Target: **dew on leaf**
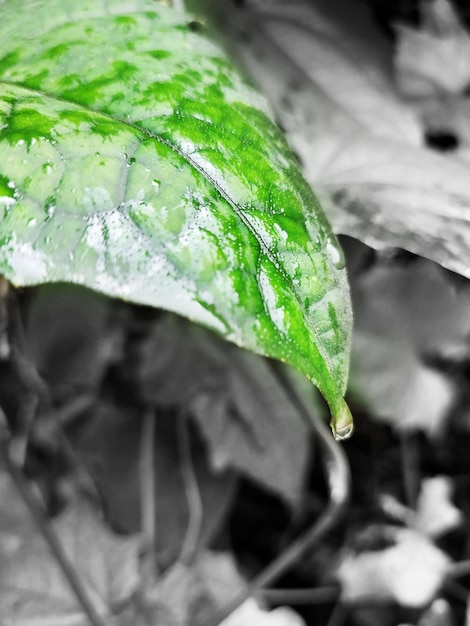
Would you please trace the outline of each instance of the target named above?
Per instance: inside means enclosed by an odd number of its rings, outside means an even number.
[[[89,21],[72,2],[62,29],[55,30],[53,43],[42,36],[41,25],[49,23],[50,15],[63,14],[61,0],[36,0],[34,19],[18,30],[20,4],[9,0],[2,2],[1,55],[15,74],[6,90],[18,100],[24,97],[25,86],[39,90],[24,114],[7,147],[20,171],[17,182],[22,193],[29,192],[24,181],[30,175],[32,199],[39,202],[54,245],[45,245],[44,232],[24,225],[13,250],[0,247],[0,258],[18,284],[30,282],[35,271],[37,280],[75,280],[108,294],[171,310],[214,328],[246,348],[288,360],[327,390],[327,400],[333,408],[342,394],[347,359],[339,359],[348,345],[348,290],[344,288],[345,307],[331,324],[339,326],[337,342],[324,341],[325,331],[315,339],[303,303],[311,293],[309,275],[318,267],[316,300],[343,285],[335,267],[341,267],[341,258],[329,229],[320,228],[315,202],[269,117],[266,104],[242,78],[213,43],[198,37],[200,47],[194,47],[194,36],[174,26],[170,10],[140,12],[137,20],[125,16],[118,27],[113,13],[96,6],[92,12],[101,19]],[[91,22],[97,29],[109,28],[120,37],[111,36],[99,46],[82,36]],[[156,160],[139,153],[142,141],[158,146]],[[22,57],[15,61],[8,33],[15,32],[14,45],[21,40]],[[32,251],[32,267],[22,267],[17,257]],[[70,246],[70,218],[81,224]],[[45,72],[36,61],[52,50]],[[31,155],[26,154],[32,134],[39,140]],[[34,256],[34,242],[39,241],[45,256]],[[319,318],[329,323],[323,301]],[[73,67],[64,66],[62,54],[67,53]],[[298,250],[302,261],[298,269],[293,262]],[[118,0],[103,3],[124,10]],[[155,29],[157,14],[166,27]],[[230,271],[238,272],[239,282],[232,282]],[[122,125],[128,126],[129,135],[123,140]],[[11,202],[15,197],[7,190],[3,195]],[[57,134],[57,122],[68,133]],[[277,205],[277,228],[272,217]],[[197,56],[185,54],[188,46]],[[97,158],[106,160],[99,169]],[[135,194],[142,187],[141,201]],[[305,356],[311,346],[313,357]],[[279,219],[282,212],[290,219]]]
[[[6,264],[10,269],[11,282],[15,282],[19,279],[24,285],[46,280],[48,269],[48,261],[45,255],[33,247],[30,243],[17,241],[19,240],[15,232],[8,243],[0,248],[0,263],[3,267]]]
[[[13,205],[16,203],[16,199],[14,197],[4,196],[0,196],[0,205],[1,205],[7,210]]]
[[[325,250],[327,255],[333,264],[337,269],[344,269],[345,265],[345,261],[344,256],[341,250],[338,245],[329,240],[326,245]]]
[[[287,242],[289,236],[288,234],[279,224],[275,223],[274,226],[275,231],[284,242]]]
[[[343,441],[351,437],[354,430],[354,426],[353,419],[347,404],[343,401],[335,416],[330,423],[330,426],[335,440],[339,441]]]
[[[278,295],[272,283],[269,275],[265,270],[261,270],[258,276],[258,281],[261,293],[266,310],[276,327],[281,333],[285,334],[287,331],[285,323],[285,311],[284,307],[279,305],[278,300]]]

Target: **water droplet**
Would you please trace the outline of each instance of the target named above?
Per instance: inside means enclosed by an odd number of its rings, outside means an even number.
[[[52,170],[52,167],[50,163],[45,163],[42,168],[44,173],[46,174],[50,174]]]
[[[161,184],[161,181],[160,181],[156,179],[152,180],[152,186],[153,186],[155,191],[158,192]]]
[[[334,437],[336,441],[341,441],[346,440],[350,438],[354,430],[354,424],[352,423],[350,424],[345,426],[341,428],[335,428],[333,429]]]
[[[345,259],[342,251],[338,244],[334,243],[330,240],[328,240],[325,249],[326,254],[330,259],[334,266],[339,270],[344,269],[345,265]]]
[[[35,218],[31,218],[27,220],[27,224],[29,227],[33,227],[37,225],[37,219]]]
[[[354,429],[354,425],[352,416],[346,402],[343,401],[342,405],[339,411],[331,420],[330,425],[334,437],[336,441],[343,441],[349,438],[352,434]]]

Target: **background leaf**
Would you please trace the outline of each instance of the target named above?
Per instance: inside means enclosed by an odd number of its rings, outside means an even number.
[[[280,134],[267,115],[266,104],[208,39],[194,31],[187,17],[151,0],[135,0],[124,5],[117,0],[99,6],[87,0],[26,2],[4,1],[0,29],[0,146],[4,156],[0,170],[2,223],[0,245],[0,271],[17,286],[63,280],[83,284],[110,295],[171,310],[208,326],[251,350],[287,361],[303,372],[320,388],[337,418],[349,420],[342,396],[346,384],[350,335],[350,308],[342,255],[327,223]]]
[[[135,389],[142,389],[142,396],[147,404],[156,407],[176,407],[194,418],[208,444],[212,466],[218,472],[233,468],[278,494],[290,505],[298,504],[303,493],[310,449],[309,431],[301,416],[286,392],[281,388],[272,368],[266,360],[222,341],[214,334],[174,316],[166,315],[157,320],[152,326],[148,337],[142,345],[141,356],[135,369],[136,380]],[[315,398],[311,396],[309,407],[315,408]]]
[[[92,474],[105,504],[110,524],[120,532],[135,533],[141,531],[141,517],[142,497],[139,479],[139,449],[141,438],[142,412],[131,406],[123,406],[123,401],[117,404],[103,402],[91,412],[88,426],[77,440],[77,445],[81,458]],[[155,523],[158,530],[155,540],[157,561],[161,567],[166,567],[178,558],[187,532],[190,509],[181,470],[181,462],[177,436],[177,422],[174,413],[160,412],[156,417],[155,453]],[[201,549],[211,541],[220,529],[233,502],[237,481],[236,476],[228,471],[215,474],[210,471],[206,450],[199,437],[191,436],[191,457],[193,469],[203,507],[203,518],[196,548]]]
[[[355,310],[355,330],[352,353],[350,390],[360,404],[377,419],[391,424],[397,429],[407,431],[421,430],[434,437],[442,433],[447,415],[455,399],[456,383],[443,368],[436,367],[438,362],[451,363],[464,361],[468,352],[470,293],[465,282],[458,287],[450,281],[448,272],[426,259],[414,258],[406,265],[383,257],[366,270],[351,274],[352,293]],[[363,246],[347,244],[348,257],[353,258]]]
[[[2,502],[8,502],[8,507],[2,507],[0,514],[0,556],[2,565],[0,571],[0,600],[2,608],[0,623],[35,624],[41,619],[50,624],[84,624],[82,613],[61,570],[57,564],[7,475],[0,473],[0,491]],[[52,523],[67,556],[76,569],[96,608],[102,614],[109,615],[109,609],[119,607],[130,599],[140,583],[138,568],[140,541],[136,536],[120,537],[110,532],[96,512],[84,500],[76,503]],[[1,621],[6,616],[9,622]]]
[[[450,561],[446,554],[436,547],[424,536],[411,529],[390,527],[389,532],[394,536],[395,544],[382,550],[368,551],[357,554],[346,554],[338,569],[338,577],[342,586],[342,594],[345,601],[351,602],[370,599],[393,599],[404,606],[415,607],[425,606],[431,601],[441,586],[449,569]]]
[[[453,489],[453,486],[450,479],[445,476],[436,476],[423,480],[416,507],[417,509],[417,529],[422,533],[430,537],[436,538],[449,532],[459,526],[462,522],[462,512],[453,503],[451,498]]]
[[[468,204],[470,200],[470,181],[466,164],[459,158],[468,155],[468,146],[452,155],[443,155],[425,147],[426,124],[410,104],[400,99],[393,75],[394,52],[392,43],[380,34],[364,7],[352,5],[344,0],[285,3],[252,0],[246,3],[247,11],[230,16],[227,29],[247,69],[260,85],[274,107],[291,145],[300,157],[307,178],[320,197],[336,232],[355,237],[376,248],[400,247],[431,259],[464,276],[470,277]],[[238,16],[238,31],[234,33],[233,24]],[[465,140],[470,136],[467,128]]]
[[[147,609],[153,619],[152,623],[174,624],[180,626],[202,626],[207,623],[207,617],[224,608],[233,598],[234,594],[245,587],[246,583],[239,573],[235,562],[229,553],[203,551],[189,568],[178,562],[167,570],[146,599]],[[304,626],[306,622],[296,613],[288,607],[279,607],[269,612],[262,609],[254,598],[250,598],[225,620],[221,622],[221,626]]]

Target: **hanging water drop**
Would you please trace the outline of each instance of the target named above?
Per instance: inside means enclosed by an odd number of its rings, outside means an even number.
[[[333,417],[330,423],[331,430],[336,441],[343,441],[347,439],[352,435],[354,428],[354,424],[352,416],[348,406],[343,399],[340,409]]]

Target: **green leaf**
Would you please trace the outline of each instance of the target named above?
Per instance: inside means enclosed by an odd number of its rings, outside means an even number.
[[[0,41],[0,216],[0,271],[17,286],[56,281],[79,283],[113,296],[174,311],[219,332],[229,340],[258,353],[286,361],[307,375],[323,392],[339,428],[350,420],[343,396],[347,378],[351,325],[350,302],[342,254],[318,205],[260,97],[243,79],[214,44],[185,16],[152,0],[121,1],[7,0],[1,6]]]

